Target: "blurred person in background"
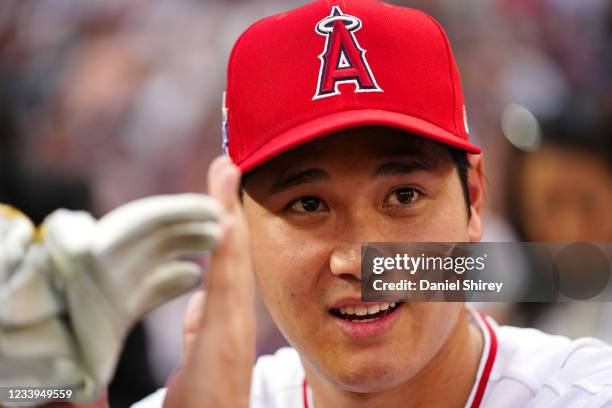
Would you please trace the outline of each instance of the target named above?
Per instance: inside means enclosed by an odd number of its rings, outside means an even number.
[[[543,141],[532,152],[516,151],[513,185],[509,192],[511,217],[524,241],[565,242],[609,242],[612,238],[612,218],[609,213],[612,206],[612,155],[610,143],[612,136],[609,129],[604,129],[589,122],[583,124],[567,119],[543,126]]]
[[[612,145],[612,131],[603,119],[586,119],[573,112],[555,121],[541,124],[541,137],[532,137],[533,144],[514,151],[514,166],[511,170],[508,203],[509,217],[523,242],[612,242]],[[518,310],[517,323],[526,326],[539,328],[550,333],[561,334],[574,338],[590,336],[612,341],[612,305],[604,302],[574,302],[570,303],[527,303],[517,305]],[[529,274],[533,285],[537,280],[540,272],[536,269]]]

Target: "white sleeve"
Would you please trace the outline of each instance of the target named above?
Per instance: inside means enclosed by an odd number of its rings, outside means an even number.
[[[250,394],[250,408],[275,408],[302,407],[303,398],[304,372],[298,353],[292,348],[287,347],[279,349],[274,355],[260,356],[254,366]],[[131,406],[131,408],[162,408],[166,394],[166,388],[163,388]]]
[[[162,388],[142,400],[137,402],[130,407],[133,408],[159,408],[163,407],[163,403],[165,398],[167,389],[166,388]]]

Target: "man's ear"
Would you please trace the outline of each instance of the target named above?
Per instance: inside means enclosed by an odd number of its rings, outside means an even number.
[[[471,205],[471,216],[468,223],[468,233],[470,242],[479,242],[482,238],[482,229],[481,214],[484,197],[483,154],[479,155],[469,155],[468,158],[471,166],[468,172],[468,177],[467,182]]]

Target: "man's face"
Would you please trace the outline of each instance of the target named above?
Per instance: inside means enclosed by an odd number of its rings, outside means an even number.
[[[608,215],[612,204],[612,177],[609,164],[595,155],[566,147],[548,144],[526,158],[520,177],[521,193],[518,197],[523,216],[523,227],[528,241],[540,241],[574,242],[579,241],[606,242],[612,239],[612,218]]]
[[[442,242],[475,241],[481,239],[478,212],[468,219],[464,195],[456,168],[447,150],[434,142],[383,128],[359,128],[310,142],[270,161],[250,174],[245,181],[244,207],[251,234],[254,265],[260,290],[273,318],[287,339],[299,352],[305,363],[329,380],[344,389],[361,392],[374,392],[405,382],[421,371],[440,349],[457,324],[462,303],[404,303],[378,320],[365,323],[348,320],[337,316],[342,306],[353,306],[356,314],[360,299],[360,244],[367,242]]]

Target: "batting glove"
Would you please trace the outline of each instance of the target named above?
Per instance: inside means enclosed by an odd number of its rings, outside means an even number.
[[[93,401],[111,380],[126,336],[131,326],[150,310],[195,287],[200,279],[200,267],[192,262],[170,260],[182,255],[210,250],[221,236],[218,221],[222,211],[216,201],[205,195],[186,194],[154,197],[136,201],[120,207],[98,221],[86,212],[58,210],[48,216],[38,232],[25,216],[0,206],[0,386],[68,387],[74,391],[74,400],[80,402]]]

